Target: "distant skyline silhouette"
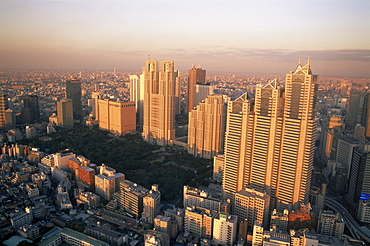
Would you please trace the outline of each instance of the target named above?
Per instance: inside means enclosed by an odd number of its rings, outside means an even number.
[[[175,61],[175,68],[185,73],[194,64],[212,72],[249,73],[271,73],[284,74],[290,70],[300,56],[303,62],[310,56],[312,66],[316,73],[323,76],[354,77],[370,77],[370,25],[369,18],[370,0],[282,1],[182,1],[168,0],[161,1],[2,1],[0,5],[0,42],[0,69],[68,69],[91,70],[95,69],[125,71],[140,71],[149,54],[151,59]]]

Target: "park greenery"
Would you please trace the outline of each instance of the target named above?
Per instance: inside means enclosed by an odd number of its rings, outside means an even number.
[[[24,139],[17,143],[39,148],[39,149],[47,153],[55,153],[68,149],[75,154],[84,156],[97,165],[105,164],[125,174],[126,178],[138,184],[150,189],[152,184],[158,184],[162,195],[162,200],[176,202],[182,197],[182,189],[183,185],[198,186],[203,185],[207,185],[212,175],[211,160],[195,157],[187,153],[184,148],[173,146],[166,146],[162,147],[157,145],[148,143],[143,140],[140,134],[127,134],[123,136],[117,136],[108,132],[97,129],[92,129],[81,125],[69,130],[59,128],[56,133],[49,134],[51,140],[43,142],[42,138]]]

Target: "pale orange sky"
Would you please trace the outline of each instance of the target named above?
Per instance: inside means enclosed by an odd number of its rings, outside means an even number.
[[[200,65],[209,71],[218,72],[268,73],[285,73],[292,69],[292,64],[295,64],[300,56],[304,62],[310,55],[313,70],[317,74],[329,76],[370,77],[370,57],[369,53],[370,37],[370,1],[365,0],[283,1],[173,1],[1,1],[0,6],[0,69],[111,69],[115,68],[120,71],[140,71],[148,55],[157,60],[174,60],[177,69],[185,71],[193,64]]]

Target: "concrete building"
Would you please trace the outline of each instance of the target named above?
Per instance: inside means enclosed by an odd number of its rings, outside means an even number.
[[[254,222],[261,223],[263,227],[266,227],[269,221],[269,217],[270,197],[266,192],[253,189],[247,188],[236,193],[235,192],[234,203],[234,215],[238,216],[239,220],[248,220],[250,228],[253,226]]]
[[[144,197],[145,197],[149,194],[149,190],[129,180],[124,180],[120,182],[120,187],[119,191],[114,196],[117,201],[118,206],[124,211],[132,216],[136,218],[141,218],[142,213],[144,205],[143,204]],[[152,205],[153,210],[147,211],[146,217],[149,221],[151,213],[157,208],[153,205],[157,205],[158,200],[154,200]],[[146,204],[148,205],[147,210],[149,210],[150,204]]]
[[[144,78],[143,74],[139,76],[135,75],[131,75],[129,76],[130,82],[130,100],[134,102],[135,102],[137,119],[139,120],[140,131],[142,131],[143,123],[144,100]]]
[[[340,214],[334,212],[330,210],[322,210],[320,213],[318,220],[317,230],[319,234],[326,235],[340,237],[343,233],[345,225],[345,223]]]
[[[187,113],[188,113],[198,104],[194,104],[194,100],[195,88],[196,85],[205,85],[206,83],[206,70],[205,70],[201,68],[197,68],[195,68],[194,64],[192,68],[188,70],[188,76],[187,95]]]
[[[213,165],[213,180],[217,181],[217,182],[221,183],[223,178],[223,169],[224,159],[224,155],[218,154],[220,155],[214,156]]]
[[[270,228],[275,231],[288,232],[289,210],[284,210],[283,213],[278,213],[276,209],[275,209],[272,211],[270,223]]]
[[[359,146],[354,148],[353,153],[350,172],[349,173],[349,177],[347,185],[346,196],[347,200],[352,207],[352,209],[357,209],[359,202],[369,200],[370,196],[370,144],[360,144]]]
[[[7,130],[14,129],[16,126],[16,120],[14,112],[9,107],[6,111],[5,109],[5,130]]]
[[[159,190],[158,189],[158,185],[152,185],[152,189],[149,192],[143,199],[143,211],[141,217],[145,222],[153,224],[154,223],[154,219],[160,212],[161,194]]]
[[[0,129],[5,129],[6,122],[5,121],[5,113],[8,108],[8,98],[6,94],[0,94]]]
[[[360,200],[358,206],[358,208],[357,217],[360,222],[370,224],[370,202],[368,198],[368,197],[365,198],[368,200]]]
[[[218,154],[223,151],[225,129],[226,107],[227,96],[223,95],[209,95],[204,101],[200,103],[188,113],[188,142],[187,149],[189,153],[195,156],[211,159]]]
[[[23,98],[23,107],[21,113],[21,120],[22,124],[31,124],[36,122],[39,120],[40,116],[39,108],[38,97],[37,95],[25,95]]]
[[[202,208],[216,211],[220,211],[221,202],[220,198],[212,197],[212,195],[205,191],[195,188],[187,186],[183,186],[183,202],[184,208],[193,206]]]
[[[57,109],[58,121],[58,125],[64,128],[69,129],[73,128],[74,121],[73,120],[73,103],[72,99],[67,98],[65,99],[61,99],[61,100],[57,102]]]
[[[175,107],[176,95],[176,79],[178,75],[178,72],[174,70],[174,61],[162,61],[159,70],[157,61],[146,61],[145,66],[143,68],[144,90],[144,112],[143,135],[144,140],[152,143],[156,143],[163,146],[166,145],[171,144],[175,138],[175,117],[176,111]]]
[[[98,119],[99,117],[99,129],[107,130],[120,135],[127,133],[131,133],[136,131],[136,117],[135,102],[114,102],[107,100],[100,100],[99,98],[98,102],[99,114]]]
[[[27,139],[36,137],[37,135],[37,129],[36,131],[35,127],[26,126],[25,131],[26,137]]]
[[[99,118],[99,108],[98,101],[100,98],[100,93],[95,91],[96,92],[92,92],[92,109],[91,114],[92,112],[92,117],[96,120],[100,119]]]
[[[79,178],[76,180],[79,180],[79,184],[82,184],[86,189],[87,190],[91,191],[95,189],[95,170],[89,167],[81,166],[79,166],[77,170],[77,175],[75,175]]]
[[[238,220],[236,216],[223,213],[218,213],[215,217],[213,221],[213,234],[212,243],[215,245],[220,245],[218,244],[224,245],[231,246],[235,244],[236,240]]]
[[[73,77],[68,80],[66,80],[66,98],[67,98],[72,100],[73,112],[73,119],[79,122],[82,120],[82,106],[81,95],[82,97],[81,83],[79,79],[77,78],[73,78]]]
[[[120,182],[125,180],[125,178],[124,174],[115,172],[117,171],[103,164],[98,170],[98,174],[96,175],[95,176],[95,192],[99,195],[107,200],[111,200],[114,194],[114,193],[118,191],[120,186],[119,187]]]
[[[342,164],[343,166],[349,170],[351,169],[351,164],[353,152],[354,147],[358,146],[360,142],[359,140],[354,138],[350,137],[337,136],[337,143],[335,151],[335,160]]]
[[[185,232],[191,233],[196,236],[197,236],[203,239],[212,239],[213,225],[213,219],[216,217],[217,213],[216,211],[201,208],[195,207],[187,207],[185,210],[184,222],[184,226]]]

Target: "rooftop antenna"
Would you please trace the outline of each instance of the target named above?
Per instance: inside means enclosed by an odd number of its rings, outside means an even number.
[[[148,61],[150,61],[150,53],[148,56]]]
[[[310,56],[308,56],[308,65],[310,65]]]
[[[299,57],[298,61],[298,65],[301,65],[301,58]]]

